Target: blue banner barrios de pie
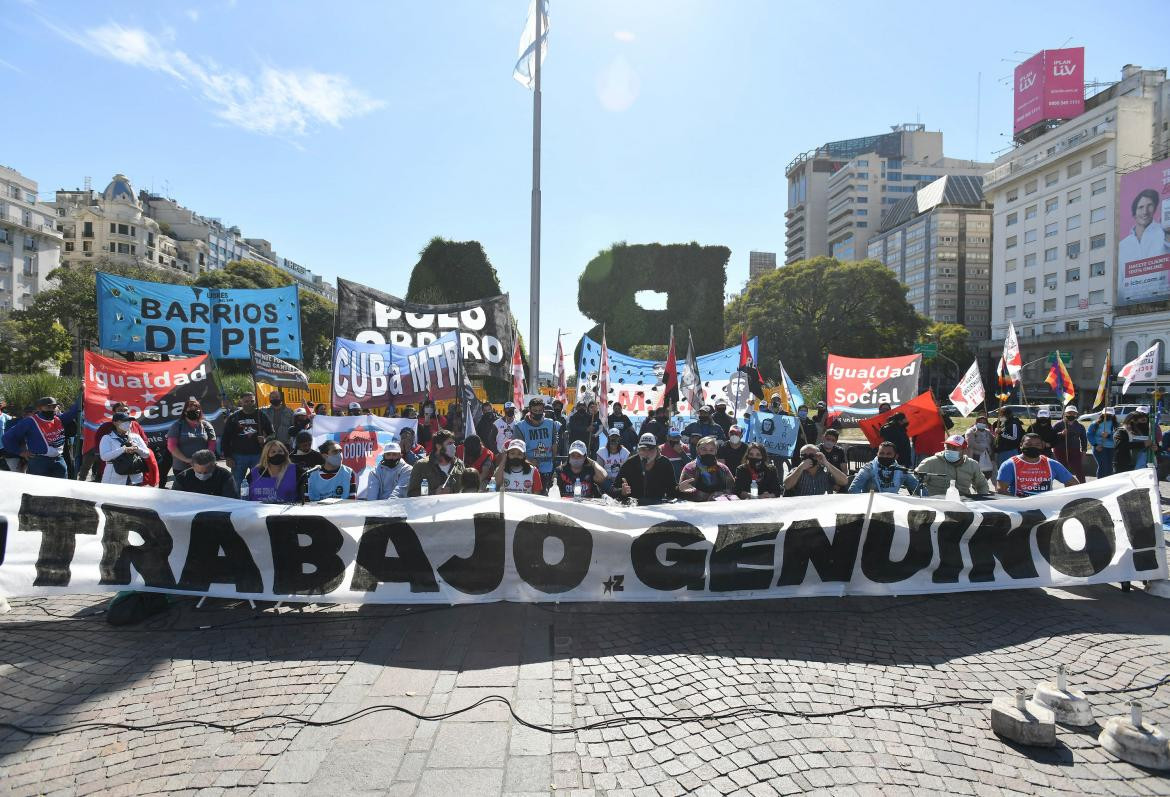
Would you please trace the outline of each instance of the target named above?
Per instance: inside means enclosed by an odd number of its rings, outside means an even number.
[[[300,309],[296,286],[268,289],[225,289],[174,285],[136,280],[98,272],[97,277],[97,300],[100,348],[121,352],[151,352],[181,356],[193,356],[206,353],[215,359],[249,359],[251,348],[287,360],[301,360]]]

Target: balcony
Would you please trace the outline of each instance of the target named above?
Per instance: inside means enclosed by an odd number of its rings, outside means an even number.
[[[1010,160],[996,167],[984,175],[984,190],[986,191],[996,184],[1011,178],[1017,178],[1042,168],[1051,160],[1063,157],[1073,151],[1080,149],[1105,137],[1116,137],[1116,122],[1100,122],[1091,128],[1085,128],[1072,135],[1066,137],[1048,150],[1039,148],[1027,156]]]

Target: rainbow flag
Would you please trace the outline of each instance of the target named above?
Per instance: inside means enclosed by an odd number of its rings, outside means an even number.
[[[1001,405],[1005,404],[1010,397],[1011,390],[1014,388],[1015,381],[1009,374],[1005,358],[1002,354],[996,368],[998,390],[997,397]]]
[[[1075,386],[1060,356],[1060,352],[1056,351],[1049,359],[1050,363],[1050,371],[1045,381],[1052,389],[1055,394],[1061,397],[1061,405],[1063,406],[1071,402],[1076,395]]]

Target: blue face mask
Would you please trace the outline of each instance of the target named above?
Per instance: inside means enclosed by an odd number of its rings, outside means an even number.
[[[800,410],[797,415],[801,418],[806,418],[808,414],[807,410]]]
[[[943,452],[943,456],[946,461],[952,463],[957,463],[961,458],[963,454],[959,451],[947,450]]]

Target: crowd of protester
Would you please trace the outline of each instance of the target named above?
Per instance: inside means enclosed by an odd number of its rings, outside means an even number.
[[[397,416],[416,419],[418,425],[385,444],[360,496],[356,471],[344,464],[340,445],[331,439],[314,448],[312,423],[325,406],[288,407],[280,390],[272,390],[260,408],[253,393],[241,393],[218,434],[197,399],[189,399],[162,439],[152,443],[124,403],[110,406],[111,418],[98,427],[87,449],[72,457],[71,441],[78,437],[80,402],[63,411],[55,397],[44,397],[17,418],[0,409],[5,469],[35,475],[98,481],[108,484],[155,487],[269,503],[375,500],[481,491],[545,494],[581,499],[609,497],[626,503],[649,504],[672,500],[702,502],[873,492],[936,496],[1029,495],[1050,490],[1054,481],[1069,485],[1157,463],[1164,478],[1170,470],[1170,431],[1161,434],[1141,408],[1119,421],[1108,407],[1086,428],[1071,405],[1056,420],[1044,409],[1028,427],[1005,406],[993,418],[981,413],[966,433],[947,436],[942,451],[917,460],[905,415],[886,406],[880,445],[852,473],[837,423],[830,423],[824,403],[795,412],[797,436],[792,457],[770,453],[761,441],[744,442],[753,409],[738,422],[721,399],[697,409],[693,420],[672,416],[666,407],[652,408],[640,423],[614,403],[602,424],[597,399],[586,394],[566,416],[563,402],[534,395],[523,408],[506,401],[500,413],[489,403],[476,423],[466,425],[458,402],[441,414],[432,400],[399,409]],[[759,409],[790,416],[778,394]],[[344,412],[362,416],[366,411],[354,402]]]

